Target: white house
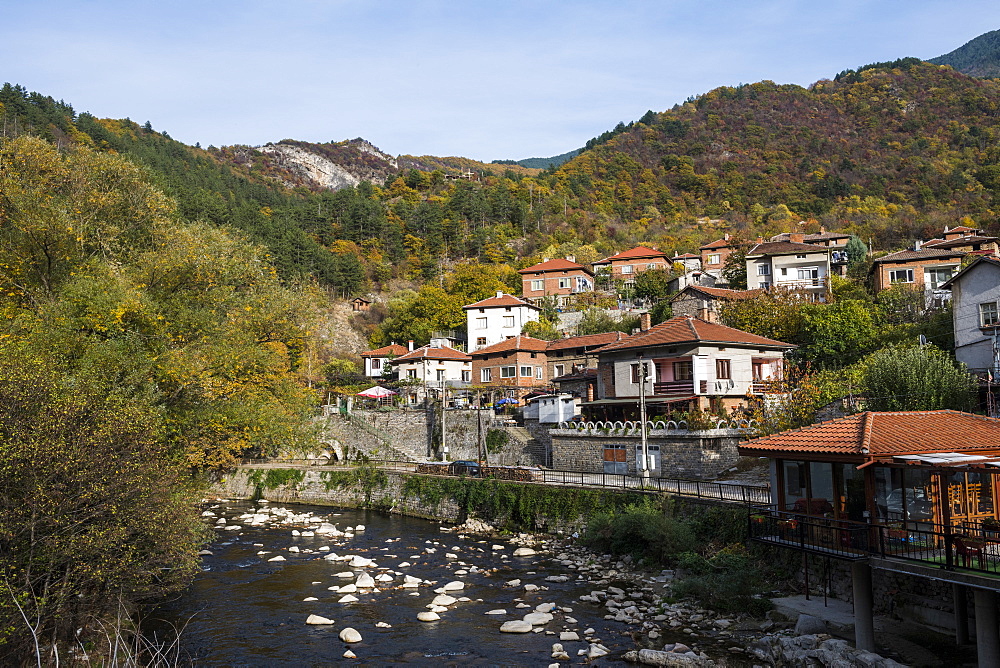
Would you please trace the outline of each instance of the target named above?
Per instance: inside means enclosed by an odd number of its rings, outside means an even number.
[[[467,315],[467,327],[470,353],[520,335],[523,327],[528,322],[539,320],[540,308],[520,298],[498,291],[495,296],[463,307]]]
[[[1000,373],[1000,276],[1000,260],[992,257],[980,256],[940,287],[950,289],[952,294],[953,323],[955,340],[955,355],[958,361],[968,366],[970,370],[983,376],[992,374],[995,383]]]
[[[430,396],[439,396],[445,389],[455,389],[467,387],[471,383],[472,365],[471,356],[448,345],[448,339],[432,339],[431,343],[393,359],[389,362],[396,370],[399,381],[412,381],[408,388],[400,389],[408,403],[415,404]]]
[[[826,247],[801,242],[802,234],[791,234],[792,241],[765,242],[759,243],[749,250],[746,256],[747,278],[747,289],[768,289],[774,287],[803,290],[812,295],[814,299],[821,301],[827,290],[829,277],[831,270],[831,251]]]
[[[389,366],[389,361],[397,357],[404,355],[412,350],[412,340],[409,348],[394,343],[377,349],[363,352],[360,355],[364,363],[364,375],[368,377],[379,378],[383,377],[385,373],[385,369]]]

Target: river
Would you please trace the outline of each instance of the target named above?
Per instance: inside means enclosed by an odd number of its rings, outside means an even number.
[[[206,666],[309,666],[351,662],[355,665],[549,665],[561,631],[577,632],[581,640],[561,643],[575,665],[585,659],[577,653],[599,643],[610,652],[595,663],[606,665],[619,663],[622,653],[636,646],[625,624],[604,619],[605,608],[576,600],[595,588],[547,554],[515,558],[511,542],[443,532],[440,523],[370,511],[299,505],[285,507],[297,515],[311,514],[342,529],[364,525],[353,537],[292,535],[317,526],[316,521],[249,526],[245,516],[259,507],[247,502],[212,503],[206,520],[216,524],[216,539],[203,559],[203,570],[184,594],[162,605],[146,626],[159,636],[169,635],[169,626],[182,627],[183,660]],[[499,633],[502,622],[516,619],[547,603],[556,603],[552,621],[529,633]],[[355,592],[356,602],[338,603],[344,593],[327,589],[356,582],[336,575],[345,572],[392,575],[393,581]],[[445,583],[461,580],[465,588],[447,593],[461,599],[440,612],[441,620],[427,623],[416,620]],[[323,558],[331,553],[374,559],[375,565],[351,569],[348,562]],[[348,645],[338,637],[346,626],[359,631],[362,641]],[[332,625],[306,625],[309,614],[334,619]],[[426,581],[416,588],[401,588],[406,574]],[[547,576],[569,576],[566,582],[546,581]],[[506,609],[506,615],[486,615],[494,609]],[[343,656],[348,649],[358,657],[350,660]],[[538,591],[525,591],[525,585],[537,585]],[[267,561],[280,555],[285,561]]]

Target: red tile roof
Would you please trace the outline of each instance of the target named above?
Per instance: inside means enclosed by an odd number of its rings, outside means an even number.
[[[362,357],[375,357],[400,356],[409,352],[407,347],[397,344],[389,344],[391,345],[368,351],[363,352],[359,355]]]
[[[827,252],[827,247],[813,244],[799,243],[795,243],[787,241],[779,241],[777,242],[766,242],[757,244],[747,252],[747,257],[762,255],[776,255]]]
[[[609,257],[594,263],[594,265],[602,264],[606,264],[616,260],[623,260],[647,258],[657,258],[670,259],[666,254],[657,250],[642,246],[638,246],[631,249]]]
[[[690,253],[683,253],[685,254],[675,255],[672,259],[676,260],[685,259],[700,259],[701,255]]]
[[[938,259],[957,259],[962,257],[965,253],[956,251],[940,250],[928,248],[923,248],[919,250],[905,250],[892,253],[873,260],[873,265],[890,262],[901,262]]]
[[[761,289],[743,290],[736,290],[695,285],[688,285],[671,298],[669,301],[673,302],[683,295],[686,291],[696,291],[715,298],[727,300],[732,299],[747,299],[764,293],[765,291]]]
[[[471,362],[471,356],[464,352],[448,347],[434,347],[427,345],[394,359],[389,362],[395,364],[427,359],[446,360]]]
[[[945,249],[973,244],[981,244],[991,242],[996,242],[999,238],[991,236],[964,236],[946,240],[933,240],[924,244],[924,246],[931,246],[935,248]]]
[[[464,309],[516,306],[525,306],[540,311],[540,308],[520,298],[508,294],[504,294],[499,297],[491,297],[472,304],[463,306]]]
[[[473,357],[479,357],[488,354],[499,353],[497,352],[521,351],[544,352],[549,342],[547,341],[524,335],[519,335],[487,347],[476,350],[472,354]]]
[[[713,249],[730,247],[732,244],[729,242],[732,240],[722,239],[718,239],[707,244],[700,246],[698,250],[709,250]]]
[[[870,458],[886,457],[895,455],[945,452],[1000,451],[1000,420],[951,410],[932,411],[884,412],[866,412],[760,438],[750,440],[739,447],[742,454],[760,453],[776,457],[778,453],[848,455]]]
[[[745,347],[791,349],[797,346],[688,316],[676,316],[647,330],[632,335],[620,341],[607,345],[592,352],[600,353],[631,349],[688,343],[719,343],[740,345]]]
[[[818,241],[824,241],[836,239],[849,239],[851,234],[828,232],[820,232],[822,233],[803,234],[803,242]],[[774,236],[770,237],[769,241],[776,242],[782,241],[789,242],[792,233],[785,232]]]
[[[545,261],[523,269],[518,272],[522,274],[551,271],[557,271],[580,270],[591,273],[587,268],[580,264],[563,259],[556,258]]]
[[[623,331],[610,332],[570,337],[564,338],[549,342],[547,349],[548,351],[563,350],[577,348],[593,348],[624,339],[627,335]]]

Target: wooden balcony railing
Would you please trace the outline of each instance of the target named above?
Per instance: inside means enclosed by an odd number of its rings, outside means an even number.
[[[658,382],[653,385],[654,394],[662,396],[677,396],[694,394],[694,382],[691,380],[677,381]]]

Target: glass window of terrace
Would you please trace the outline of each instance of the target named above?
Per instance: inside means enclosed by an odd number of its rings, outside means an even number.
[[[933,479],[929,470],[921,469],[908,469],[878,466],[874,470],[875,492],[875,504],[877,516],[880,521],[897,522],[933,522],[935,518]]]
[[[782,464],[782,510],[809,515],[857,521],[863,521],[866,508],[864,489],[864,473],[851,464],[786,460]]]

